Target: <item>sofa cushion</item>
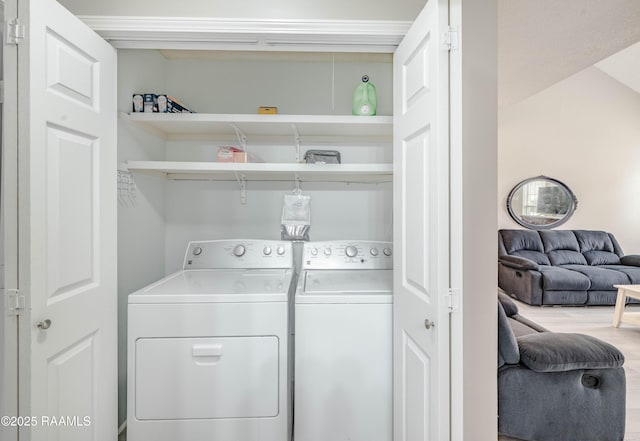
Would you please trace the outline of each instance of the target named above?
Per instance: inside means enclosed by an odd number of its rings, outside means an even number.
[[[589,290],[614,290],[613,285],[618,284],[627,284],[631,281],[625,273],[605,268],[585,265],[563,265],[562,268],[574,271],[583,274],[588,277],[591,283]]]
[[[614,253],[614,245],[608,233],[603,231],[581,230],[574,230],[575,237],[576,237],[580,247],[580,252],[595,251],[604,251]]]
[[[603,268],[620,272],[626,274],[629,279],[631,284],[640,284],[640,267],[629,266],[619,265],[605,265],[600,268]]]
[[[613,368],[622,366],[624,362],[624,357],[618,349],[610,344],[588,335],[568,333],[536,333],[523,336],[517,339],[520,352],[520,361],[532,370],[538,372],[560,372],[581,369],[594,369]]]
[[[571,230],[550,230],[546,231],[540,231],[539,234],[544,247],[544,252],[548,253],[555,250],[568,250],[580,252],[580,248],[576,237]]]
[[[583,253],[586,260],[589,265],[615,265],[620,264],[620,259],[618,255],[612,252],[602,251],[587,251]]]
[[[537,264],[546,265],[550,265],[549,259],[544,253],[544,249],[538,232],[527,230],[500,230],[500,232],[505,249],[508,254],[529,259]]]
[[[587,265],[587,262],[585,258],[581,253],[577,251],[567,250],[556,250],[548,252],[548,256],[550,261],[552,265],[556,266],[563,265]]]
[[[542,282],[544,290],[581,290],[585,291],[589,289],[591,285],[589,278],[581,273],[560,267],[548,266],[540,266],[540,272],[542,275]]]
[[[587,263],[584,257],[580,252],[578,241],[572,231],[568,230],[552,230],[548,231],[541,231],[539,232],[545,251],[550,261],[551,265],[580,264],[586,265]]]

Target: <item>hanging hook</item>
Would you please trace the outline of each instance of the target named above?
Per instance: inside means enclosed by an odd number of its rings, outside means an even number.
[[[300,177],[299,177],[296,172],[295,179],[295,186],[293,192],[294,195],[301,195],[302,193],[300,186],[301,186],[301,182]]]

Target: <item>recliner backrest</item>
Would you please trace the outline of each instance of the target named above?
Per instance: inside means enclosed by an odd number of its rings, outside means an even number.
[[[539,265],[567,265],[571,264],[588,265],[617,265],[621,263],[620,259],[624,254],[614,235],[605,231],[587,230],[535,230],[501,229],[499,233],[499,256],[508,255],[523,257],[533,261]]]
[[[580,251],[580,246],[574,232],[570,230],[546,230],[539,232],[545,251],[552,265],[566,265],[570,264],[587,265],[587,261]]]
[[[621,251],[618,247],[614,246],[614,240],[609,233],[602,231],[580,230],[575,230],[574,232],[579,244],[581,251],[589,265],[620,264]],[[616,253],[618,250],[620,254]]]
[[[506,253],[510,255],[523,257],[531,260],[540,265],[550,265],[551,263],[544,251],[543,244],[537,231],[525,230],[500,230],[499,237]]]

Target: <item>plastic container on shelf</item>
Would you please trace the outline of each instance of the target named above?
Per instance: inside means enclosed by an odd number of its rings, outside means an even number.
[[[354,89],[352,111],[353,115],[358,115],[369,116],[376,115],[377,107],[376,87],[369,81],[369,77],[365,74],[362,78],[362,82]]]

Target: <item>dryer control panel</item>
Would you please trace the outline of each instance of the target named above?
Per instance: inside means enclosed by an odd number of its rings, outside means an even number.
[[[391,242],[369,241],[355,241],[341,240],[338,241],[308,242],[304,244],[302,267],[304,269],[393,269],[393,254]]]
[[[193,241],[188,244],[183,269],[286,269],[293,267],[292,242],[283,241],[244,239]]]

